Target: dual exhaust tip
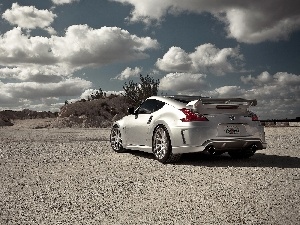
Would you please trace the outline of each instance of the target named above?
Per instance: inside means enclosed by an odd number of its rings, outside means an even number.
[[[221,155],[219,154],[225,152],[222,150],[216,150],[216,148],[214,146],[210,145],[206,147],[204,151],[205,152],[209,153],[211,155]],[[248,153],[253,153],[253,154],[258,150],[258,146],[255,144],[253,144],[249,146],[245,149],[239,151],[241,151],[250,152]],[[238,151],[240,150],[236,150]]]

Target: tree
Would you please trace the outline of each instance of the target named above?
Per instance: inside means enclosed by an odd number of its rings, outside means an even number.
[[[158,91],[159,83],[159,79],[155,80],[148,75],[144,78],[140,73],[140,83],[136,83],[131,80],[130,80],[128,84],[125,81],[123,88],[125,92],[124,96],[126,97],[129,102],[137,105],[139,104],[147,98],[151,96],[157,95]]]
[[[93,100],[96,99],[100,99],[104,97],[105,97],[106,94],[103,92],[101,88],[100,87],[98,92],[98,89],[95,94],[93,92],[90,97],[92,101]]]

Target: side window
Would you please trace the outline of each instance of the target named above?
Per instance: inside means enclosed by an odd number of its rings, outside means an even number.
[[[154,111],[160,110],[165,104],[165,103],[157,100],[156,103],[157,101],[156,110]]]
[[[147,100],[141,104],[139,108],[138,109],[138,113],[141,114],[150,114],[160,109],[164,106],[165,103],[162,102],[154,99],[149,99]]]

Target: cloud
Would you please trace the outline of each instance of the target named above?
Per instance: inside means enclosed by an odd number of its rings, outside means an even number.
[[[64,80],[56,83],[41,83],[33,82],[11,83],[0,83],[0,96],[5,96],[4,98],[0,97],[0,103],[6,99],[38,99],[50,97],[71,96],[81,95],[82,91],[92,86],[92,82],[84,80],[80,78],[68,78]]]
[[[247,89],[244,89],[239,86],[226,86],[218,88],[214,90],[205,92],[206,96],[217,97],[241,97],[249,99],[258,99],[258,106],[254,108],[262,118],[268,119],[277,118],[294,118],[300,115],[300,75],[291,74],[283,72],[275,73],[273,76],[266,71],[256,76],[258,77],[253,77],[250,75],[246,77],[241,77],[242,81],[251,86]]]
[[[54,97],[46,97],[48,98],[34,99],[29,100],[27,99],[13,99],[8,102],[10,103],[5,104],[1,104],[0,110],[14,110],[18,111],[24,109],[28,109],[38,111],[44,111],[59,112],[59,110],[64,104],[64,103],[61,99]],[[1,102],[1,98],[0,96],[0,100]]]
[[[128,67],[123,71],[122,71],[120,75],[116,76],[115,79],[121,80],[125,80],[130,78],[131,77],[135,77],[139,75],[141,73],[142,69],[143,68],[136,67],[133,69],[129,67]]]
[[[222,87],[216,88],[215,90],[206,92],[207,94],[207,96],[220,97],[220,98],[225,97],[239,97],[245,93],[245,90],[241,89],[241,87],[239,86],[224,86]]]
[[[50,38],[36,36],[32,37],[28,34],[23,34],[20,27],[11,30],[0,36],[0,65],[4,67],[0,69],[0,78],[20,80],[23,81],[33,81],[43,83],[59,82],[64,76],[71,76],[74,71],[87,67],[95,66],[94,67],[106,65],[119,62],[142,59],[149,56],[144,52],[149,49],[154,49],[158,48],[158,42],[148,37],[138,37],[129,33],[129,32],[116,27],[105,27],[98,29],[93,29],[85,25],[75,25],[68,28],[64,37],[53,36]],[[122,72],[122,77],[130,76],[140,72],[139,67],[131,70],[128,68]]]
[[[53,43],[52,52],[63,61],[76,67],[87,66],[101,66],[118,62],[124,62],[146,58],[149,56],[144,52],[149,49],[154,49],[158,48],[158,42],[148,37],[144,37],[140,38],[135,35],[131,35],[128,31],[115,27],[103,27],[99,29],[93,29],[85,25],[73,25],[67,29],[65,37],[53,37],[52,39]]]
[[[59,109],[65,104],[59,98],[53,97],[49,97],[45,98],[42,98],[38,100],[32,99],[34,100],[23,99],[18,102],[21,104],[22,104],[22,109],[29,109],[37,111],[44,111],[59,112]],[[16,108],[11,107],[8,109],[15,110],[20,110],[19,106],[18,108]]]
[[[54,29],[50,26],[51,24],[57,16],[57,15],[47,10],[41,10],[37,9],[33,6],[21,6],[17,4],[19,3],[13,3],[11,9],[8,9],[3,13],[2,18],[8,21],[10,24],[20,26],[18,27],[29,29],[33,29],[40,28],[44,29],[53,34],[55,33]]]
[[[79,96],[85,90],[92,86],[91,82],[77,78],[71,78],[74,72],[87,67],[99,67],[115,63],[143,59],[148,57],[146,51],[159,48],[158,42],[148,37],[139,37],[117,27],[103,27],[99,29],[95,29],[91,28],[86,25],[73,25],[67,29],[64,36],[59,36],[53,35],[49,37],[32,36],[28,33],[25,35],[20,27],[16,27],[0,36],[0,79],[5,79],[7,83],[0,83],[0,100],[1,110],[5,107],[12,109],[17,105],[20,105],[33,107],[33,105],[24,105],[29,102],[37,104],[38,99],[57,98],[60,96]]]
[[[300,107],[299,109],[300,101],[300,75],[291,74],[283,72],[280,72],[273,75],[268,74],[268,72],[265,72],[257,76],[257,78],[252,78],[249,82],[250,85],[254,85],[250,89],[245,92],[244,96],[247,98],[256,98],[261,102],[260,107],[263,109],[262,112],[267,118],[273,118],[269,115],[274,115],[273,117],[278,117],[284,115],[289,118],[293,118],[300,115]],[[268,77],[268,82],[261,82],[264,77]]]
[[[291,33],[300,29],[300,11],[292,8],[293,7],[299,8],[299,5],[295,5],[296,2],[292,1],[282,1],[278,0],[274,1],[269,0],[269,1],[254,2],[253,5],[248,6],[246,5],[241,8],[233,8],[226,11],[226,17],[220,17],[222,21],[223,21],[228,25],[227,28],[228,37],[234,38],[241,42],[250,43],[259,43],[268,40],[275,41],[288,39],[288,38]]]
[[[268,83],[272,80],[272,76],[267,72],[264,72],[262,73],[255,78],[250,75],[246,76],[242,76],[241,79],[242,82],[246,84],[249,83],[253,82],[254,83],[258,85],[260,85]]]
[[[103,27],[99,29],[95,29],[91,28],[86,25],[73,25],[66,30],[65,36],[51,36],[51,38],[27,35],[23,34],[21,28],[15,28],[0,36],[0,65],[11,67],[39,65],[42,66],[50,66],[54,67],[62,73],[75,71],[85,67],[98,67],[119,62],[124,62],[147,58],[148,56],[145,51],[158,48],[158,42],[148,37],[138,37],[129,33],[129,32],[116,27]]]
[[[202,74],[181,73],[170,73],[163,77],[160,81],[159,89],[161,90],[168,91],[173,91],[182,93],[193,92],[198,92],[202,89],[207,87],[208,85],[206,81],[205,82],[206,75]]]
[[[21,28],[19,27],[11,30],[0,36],[0,64],[6,66],[12,66],[26,64],[41,64],[46,65],[58,63],[59,58],[54,55],[50,50],[52,46],[51,45],[51,40],[45,37],[41,37],[37,36],[35,37],[31,37],[28,35],[23,34]]]
[[[53,3],[57,5],[70,4],[74,2],[79,2],[79,0],[52,0]]]
[[[44,66],[35,65],[31,66],[27,66],[11,67],[0,68],[0,78],[17,81],[32,81],[40,83],[50,83],[57,82],[61,81],[64,77],[68,77],[72,75],[67,71],[63,71],[55,66]]]
[[[172,1],[170,0],[166,0],[162,1],[160,0],[144,1],[136,0],[111,0],[114,1],[119,2],[125,4],[125,5],[130,4],[134,6],[134,10],[131,11],[131,15],[127,19],[133,22],[137,22],[141,21],[149,25],[154,21],[159,22],[168,12],[169,8],[173,7],[172,6]],[[174,1],[173,0],[175,8],[178,3]]]
[[[163,57],[162,59],[159,58],[156,63],[156,66],[160,69],[164,71],[169,71],[169,72],[173,71],[184,72],[193,70],[192,65],[193,67],[191,58],[188,53],[187,53],[182,49],[179,47],[172,46],[168,51]]]
[[[152,23],[159,23],[169,14],[176,14],[190,12],[200,14],[206,12],[210,13],[225,24],[228,37],[236,38],[235,39],[240,42],[251,43],[257,43],[270,40],[274,41],[287,39],[291,33],[300,29],[300,10],[298,2],[293,0],[288,0],[284,1],[280,0],[248,1],[233,0],[227,1],[218,1],[204,0],[200,1],[190,0],[183,1],[179,0],[155,0],[151,1],[129,0],[112,0],[125,4],[131,4],[134,8],[127,19],[133,22],[143,22],[148,25]]]
[[[168,52],[164,55],[162,59],[159,58],[156,63],[156,66],[161,70],[169,72],[181,72],[204,73],[209,73],[217,75],[224,75],[225,73],[237,71],[238,67],[241,67],[241,63],[243,59],[243,55],[239,54],[239,48],[228,48],[220,49],[216,48],[213,44],[204,44],[195,48],[195,52],[187,53],[182,49],[178,47],[171,47]]]
[[[241,79],[245,84],[251,84],[251,83],[261,87],[261,86],[265,87],[267,86],[286,87],[286,86],[295,87],[293,86],[299,87],[300,85],[300,76],[298,75],[288,73],[284,72],[279,72],[273,75],[269,74],[269,72],[265,71],[257,76],[256,78],[251,76],[251,75],[246,76],[242,76]]]

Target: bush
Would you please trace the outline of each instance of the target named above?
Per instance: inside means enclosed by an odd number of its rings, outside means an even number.
[[[140,83],[134,83],[131,79],[127,85],[126,81],[122,89],[126,92],[125,93],[124,95],[129,103],[134,103],[132,104],[138,105],[148,97],[157,95],[158,91],[159,84],[159,80],[155,80],[148,75],[144,78],[141,74],[140,77]]]

